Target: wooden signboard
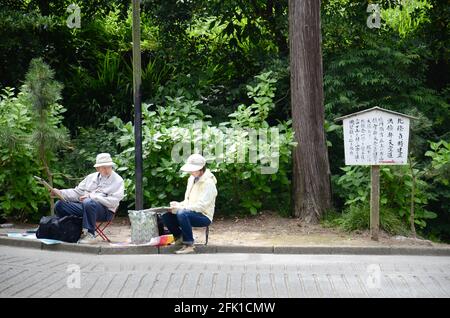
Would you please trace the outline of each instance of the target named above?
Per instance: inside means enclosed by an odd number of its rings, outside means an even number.
[[[378,241],[379,223],[379,203],[380,189],[379,185],[380,165],[403,165],[408,164],[408,148],[409,140],[410,120],[416,118],[396,112],[383,109],[379,107],[375,107],[335,119],[343,121],[345,160],[346,165],[371,165],[371,209],[370,222],[371,238]]]

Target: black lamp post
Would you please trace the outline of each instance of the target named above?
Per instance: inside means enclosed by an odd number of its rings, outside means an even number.
[[[142,185],[143,181],[142,148],[142,129],[141,82],[141,59],[140,36],[140,0],[132,0],[133,12],[132,34],[133,48],[133,97],[135,114],[134,121],[135,143],[135,210],[143,210],[143,189]]]

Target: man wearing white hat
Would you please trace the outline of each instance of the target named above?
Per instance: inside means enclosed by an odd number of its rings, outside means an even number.
[[[124,181],[113,169],[114,164],[109,153],[99,153],[96,158],[96,162],[94,166],[98,172],[90,174],[73,189],[67,189],[63,190],[53,189],[52,195],[60,194],[66,201],[58,201],[55,206],[55,211],[57,216],[62,217],[68,215],[75,215],[83,217],[83,233],[78,243],[91,243],[95,242],[95,229],[96,221],[107,221],[111,220],[119,205],[124,196]]]
[[[187,160],[186,164],[182,166],[181,170],[191,174],[188,180],[184,201],[180,202],[173,201],[169,204],[172,208],[172,213],[167,213],[162,216],[163,222],[176,239],[176,244],[181,244],[185,245],[175,253],[180,254],[194,253],[194,240],[192,231],[192,227],[205,227],[210,225],[213,219],[215,204],[217,193],[216,185],[217,181],[215,177],[208,168],[206,170],[206,161],[204,157],[198,154],[192,154]]]

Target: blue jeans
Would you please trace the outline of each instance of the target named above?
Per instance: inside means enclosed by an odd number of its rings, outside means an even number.
[[[70,202],[60,201],[56,202],[55,207],[55,214],[60,217],[71,215],[79,216],[83,218],[82,223],[83,229],[87,229],[90,234],[95,234],[96,221],[108,221],[112,219],[114,213],[101,204],[91,199],[86,199],[82,202]]]
[[[184,245],[185,244],[190,245],[194,244],[194,240],[192,231],[192,227],[207,227],[212,223],[208,217],[201,213],[189,210],[183,209],[174,214],[169,212],[162,215],[163,222],[176,239],[182,235]]]

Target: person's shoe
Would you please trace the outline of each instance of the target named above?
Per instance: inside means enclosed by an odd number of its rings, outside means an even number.
[[[83,228],[81,232],[80,239],[85,238],[88,233],[88,229]]]
[[[182,237],[180,237],[176,239],[173,244],[175,246],[182,246],[183,244],[183,242]]]
[[[88,232],[87,234],[83,234],[81,238],[78,240],[78,244],[92,244],[96,242],[95,236],[92,234]]]
[[[177,254],[190,254],[195,253],[194,246],[192,245],[184,245],[181,249],[175,252]]]

